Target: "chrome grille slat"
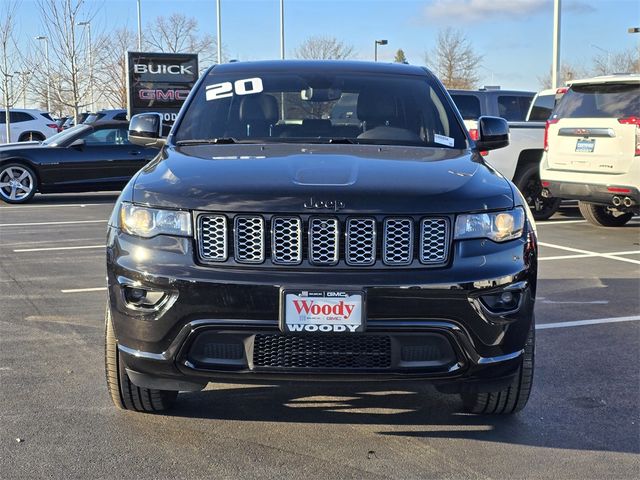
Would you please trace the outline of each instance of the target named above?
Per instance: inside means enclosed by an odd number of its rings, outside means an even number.
[[[420,234],[420,261],[425,264],[441,264],[447,261],[449,245],[449,221],[445,218],[426,218],[421,221]]]
[[[301,220],[297,217],[274,217],[271,222],[271,259],[273,263],[284,265],[296,265],[302,262],[302,229]]]
[[[223,262],[227,260],[228,253],[227,238],[227,220],[225,216],[221,215],[200,215],[198,219],[199,245],[199,253],[201,258],[206,261]]]
[[[413,259],[413,238],[414,234],[413,225],[413,219],[409,218],[387,218],[384,222],[383,257],[383,262],[388,265],[407,265],[411,263]]]
[[[234,252],[235,260],[240,263],[262,263],[265,259],[265,224],[264,219],[260,216],[243,216],[235,217],[234,230]]]
[[[351,218],[347,220],[346,232],[345,255],[345,260],[348,265],[360,265],[364,266],[373,265],[376,259],[376,223],[375,219],[365,218]]]
[[[309,221],[308,231],[309,241],[309,258],[310,262],[316,265],[334,265],[338,263],[339,257],[339,224],[336,218],[313,217]]]

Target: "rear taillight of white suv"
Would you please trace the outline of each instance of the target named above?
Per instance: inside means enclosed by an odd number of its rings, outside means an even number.
[[[543,143],[544,147],[544,151],[548,151],[548,134],[549,126],[558,122],[560,120],[558,119],[548,119],[545,124],[544,139]]]
[[[632,117],[627,117],[618,119],[619,124],[630,124],[636,126],[635,141],[635,156],[640,156],[640,117],[634,116],[630,116]]]

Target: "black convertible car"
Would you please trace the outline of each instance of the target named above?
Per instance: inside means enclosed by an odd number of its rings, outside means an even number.
[[[0,146],[0,199],[8,203],[25,203],[31,200],[36,192],[45,193],[54,193],[120,190],[136,172],[157,154],[157,149],[142,147],[131,144],[128,139],[128,122],[120,121],[111,121],[77,126],[53,136],[42,142],[24,142],[4,145]]]

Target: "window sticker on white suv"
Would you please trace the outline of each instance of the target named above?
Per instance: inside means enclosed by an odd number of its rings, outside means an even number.
[[[245,95],[259,93],[263,91],[263,86],[262,79],[258,77],[236,80],[233,84],[230,82],[224,82],[206,86],[206,101],[216,100],[233,96],[234,91],[236,95]]]

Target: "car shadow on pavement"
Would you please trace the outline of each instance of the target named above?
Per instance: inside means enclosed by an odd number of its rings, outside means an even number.
[[[202,392],[181,394],[171,415],[189,418],[259,422],[315,424],[374,425],[379,435],[414,438],[437,438],[464,439],[565,449],[628,452],[638,452],[637,427],[630,425],[627,431],[613,431],[611,437],[603,435],[602,424],[607,420],[593,421],[598,409],[585,400],[580,406],[572,405],[570,413],[558,410],[559,414],[545,414],[556,407],[546,403],[535,391],[528,407],[518,414],[507,417],[463,414],[461,401],[457,395],[445,395],[426,385],[418,387],[401,384],[332,384],[285,384],[269,386],[245,386],[217,384]]]

